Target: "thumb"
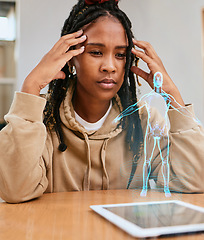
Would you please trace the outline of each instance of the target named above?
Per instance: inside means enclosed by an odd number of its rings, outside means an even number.
[[[66,76],[64,72],[63,71],[59,71],[55,76],[54,79],[65,79]]]
[[[132,72],[136,74],[140,77],[147,81],[149,74],[136,66],[132,66],[131,69]]]

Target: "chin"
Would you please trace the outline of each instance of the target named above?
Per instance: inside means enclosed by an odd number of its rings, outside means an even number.
[[[102,96],[100,96],[100,100],[103,101],[108,101],[112,100],[112,98],[117,94],[105,94]],[[98,98],[99,100],[99,97]]]

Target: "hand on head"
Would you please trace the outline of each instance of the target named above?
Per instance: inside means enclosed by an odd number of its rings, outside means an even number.
[[[33,94],[38,95],[40,94],[40,90],[50,83],[53,79],[65,79],[65,74],[62,70],[66,63],[74,57],[84,52],[84,47],[77,49],[69,49],[78,44],[83,43],[86,39],[86,35],[80,36],[84,33],[81,29],[80,31],[70,34],[68,34],[60,38],[58,42],[54,46],[42,59],[40,62],[26,78],[22,87],[22,92],[25,92]]]
[[[149,84],[152,89],[154,89],[153,77],[156,72],[161,72],[162,76],[163,74],[163,79],[162,90],[168,94],[171,94],[177,101],[179,103],[184,107],[184,103],[182,99],[179,91],[174,83],[171,79],[166,70],[161,60],[150,43],[144,41],[140,41],[133,39],[133,43],[137,48],[138,49],[132,48],[132,53],[136,55],[136,56],[144,61],[147,65],[149,69],[149,73],[136,66],[132,66],[131,68],[132,72],[133,72],[142,78]]]

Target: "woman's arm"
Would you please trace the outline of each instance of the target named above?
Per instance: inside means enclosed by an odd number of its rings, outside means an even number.
[[[5,201],[14,203],[29,200],[33,198],[38,197],[46,190],[48,184],[46,176],[46,168],[44,160],[42,159],[42,155],[45,145],[47,134],[46,129],[43,123],[43,111],[46,101],[45,99],[33,95],[22,93],[16,93],[9,112],[5,117],[7,124],[0,132],[0,197],[4,199]]]
[[[45,125],[43,123],[43,112],[46,102],[46,100],[40,97],[40,90],[43,88],[53,80],[58,78],[65,79],[65,73],[61,71],[61,70],[72,57],[80,54],[84,51],[84,47],[74,50],[70,50],[70,47],[86,41],[86,36],[79,37],[83,34],[82,30],[75,33],[66,35],[61,38],[48,53],[44,56],[40,62],[28,76],[25,80],[23,84],[21,93],[16,93],[11,107],[9,112],[5,117],[7,125],[0,133],[0,197],[4,199],[5,201],[15,203],[29,200],[38,197],[43,194],[47,188],[48,182],[46,175],[46,167],[49,163],[52,153],[52,144],[51,142],[46,146],[47,133]]]
[[[138,49],[132,49],[132,52],[146,63],[149,69],[149,73],[146,72],[138,67],[133,66],[131,70],[148,82],[148,83],[154,90],[153,77],[156,72],[162,73],[163,79],[162,89],[171,99],[171,104],[172,108],[168,112],[170,123],[170,129],[167,136],[165,136],[160,141],[161,149],[164,149],[162,153],[165,160],[168,159],[170,177],[169,184],[170,190],[181,192],[204,192],[204,176],[203,172],[204,166],[204,162],[203,158],[204,154],[204,130],[197,120],[194,114],[192,105],[186,106],[185,105],[178,89],[169,76],[160,59],[151,45],[146,42],[133,40],[133,42]],[[159,151],[155,151],[151,163],[151,168],[152,170],[150,178],[154,178],[159,186],[164,185],[164,182],[162,170],[162,160]],[[156,122],[161,124],[163,120],[158,118],[158,114],[156,112],[151,114],[150,123],[154,126]],[[167,150],[168,136],[170,140],[169,153],[168,157],[164,154]]]
[[[149,42],[133,40],[134,45],[140,49],[136,49],[134,48],[132,49],[132,53],[134,54],[145,62],[150,70],[149,73],[146,72],[140,68],[136,66],[132,66],[131,70],[139,76],[143,78],[149,84],[152,89],[154,89],[153,78],[153,77],[156,72],[160,72],[163,76],[163,80],[162,89],[166,94],[168,94],[174,98],[171,102],[171,105],[177,108],[181,106],[185,106],[184,102],[178,89],[168,74],[161,60]]]
[[[83,42],[87,39],[85,35],[81,36],[83,32],[81,29],[80,31],[70,34],[64,36],[60,38],[60,39],[48,53],[44,56],[40,62],[27,77],[24,82],[21,91],[27,93],[33,94],[39,96],[42,89],[49,84],[52,80],[57,79],[65,79],[65,72],[61,71],[65,64],[74,57],[84,52],[84,48],[83,45],[80,49],[70,50],[71,47]]]
[[[194,120],[195,117],[192,104],[183,109],[185,113],[184,115],[174,109],[170,109],[168,113],[170,124],[169,136],[170,140],[169,153],[168,160],[170,177],[169,182],[170,191],[174,191],[190,193],[194,192],[199,193],[204,192],[204,184],[203,186],[204,178],[203,170],[204,168],[204,162],[203,158],[204,154],[204,129],[198,122]],[[162,163],[161,159],[159,155],[155,153],[152,162],[152,170],[151,177],[157,180],[157,186],[163,186]],[[167,142],[164,137],[161,141],[161,148],[165,148]],[[163,153],[165,156],[165,149]],[[189,113],[189,116],[185,115]],[[154,118],[157,119],[157,116]]]

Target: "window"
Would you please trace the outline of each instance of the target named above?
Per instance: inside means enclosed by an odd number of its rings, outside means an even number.
[[[13,96],[15,81],[16,77],[16,73],[15,50],[16,28],[15,1],[0,1],[0,56],[0,125],[3,120],[3,116],[8,112]]]
[[[16,36],[16,28],[15,11],[15,2],[6,2],[0,1],[0,30],[1,28],[0,35],[0,40],[4,40],[11,41],[15,40]]]

